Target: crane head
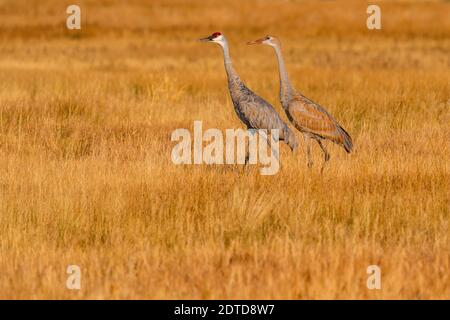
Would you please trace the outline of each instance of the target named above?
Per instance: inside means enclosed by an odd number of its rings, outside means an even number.
[[[272,46],[280,45],[280,44],[279,40],[276,37],[268,35],[262,38],[252,41],[246,43],[249,45],[259,44]]]
[[[207,37],[199,39],[199,41],[206,42],[213,42],[217,43],[221,45],[225,42],[225,38],[222,33],[218,32],[214,32],[214,33]]]

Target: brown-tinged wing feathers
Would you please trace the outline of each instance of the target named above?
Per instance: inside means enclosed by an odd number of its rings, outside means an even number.
[[[298,95],[291,100],[288,107],[288,115],[295,126],[300,130],[313,133],[322,137],[330,140],[338,144],[343,145],[347,152],[350,152],[352,145],[350,136],[346,132],[339,124],[324,108],[301,95]]]

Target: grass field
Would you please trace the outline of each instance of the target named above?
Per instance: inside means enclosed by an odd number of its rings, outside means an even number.
[[[366,1],[155,1],[78,1],[82,11],[82,30],[66,30],[66,8],[72,1],[0,1],[0,298],[103,299],[128,298],[319,299],[450,298],[450,19],[449,1],[381,1],[382,31],[371,31],[366,28]],[[241,128],[228,95],[222,53],[218,47],[195,40],[221,30],[228,38],[235,68],[249,87],[272,103],[287,122],[278,100],[278,77],[275,55],[269,47],[246,46],[245,42],[271,33],[281,39],[291,80],[299,91],[327,108],[353,137],[355,148],[350,156],[338,147],[328,143],[332,161],[320,174],[321,149],[314,147],[315,168],[307,170],[303,139],[295,156],[283,144],[279,174],[261,177],[257,165],[243,171],[241,166],[172,165],[170,133],[177,128],[192,128],[194,120],[202,120],[204,128]],[[81,266],[81,290],[66,289],[66,267],[73,264]],[[368,265],[379,265],[382,273],[382,290],[369,290],[366,286]]]

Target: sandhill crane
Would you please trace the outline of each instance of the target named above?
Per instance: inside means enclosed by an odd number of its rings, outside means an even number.
[[[270,46],[274,48],[278,60],[280,83],[280,99],[282,106],[291,122],[304,136],[307,148],[308,167],[311,167],[313,163],[311,157],[311,139],[316,140],[324,153],[324,164],[330,159],[330,155],[321,140],[327,139],[343,147],[349,154],[352,149],[352,140],[350,136],[334,118],[321,106],[317,104],[293,89],[289,81],[282,54],[280,41],[275,37],[271,36],[267,36],[247,43],[250,44],[261,44]]]
[[[279,140],[284,141],[294,152],[297,146],[297,139],[295,135],[275,110],[272,105],[246,87],[234,69],[231,60],[229,53],[228,43],[224,35],[219,32],[216,32],[205,38],[200,39],[200,41],[207,42],[213,42],[218,44],[222,47],[226,72],[228,80],[228,86],[235,111],[240,120],[247,126],[247,129],[264,129],[268,130],[279,129]],[[246,164],[248,160],[248,153],[247,151]]]

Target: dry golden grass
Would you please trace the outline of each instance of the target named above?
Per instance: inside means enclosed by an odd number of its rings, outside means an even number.
[[[0,1],[0,298],[326,298],[450,298],[450,198],[449,193],[450,3],[442,1],[381,1],[383,31],[370,31],[365,28],[367,3],[334,1],[112,1],[82,1],[82,31],[65,30],[65,9],[69,1]],[[303,144],[295,157],[282,145],[282,168],[276,176],[261,176],[256,166],[243,173],[239,166],[174,166],[170,159],[171,147],[170,134],[174,128],[192,128],[194,120],[204,120],[204,127],[240,128],[228,95],[221,51],[213,45],[199,43],[194,40],[219,30],[228,36],[236,68],[249,87],[270,101],[286,120],[278,101],[278,79],[275,55],[269,48],[247,47],[244,42],[269,33],[281,37],[289,70],[296,88],[329,109],[353,136],[356,150],[350,156],[331,144],[332,160],[322,175],[319,171],[320,151],[315,147],[315,169],[307,170]],[[79,264],[82,270],[82,289],[74,292],[65,288],[68,264]],[[373,291],[366,289],[366,267],[376,263],[382,268],[382,289]]]

